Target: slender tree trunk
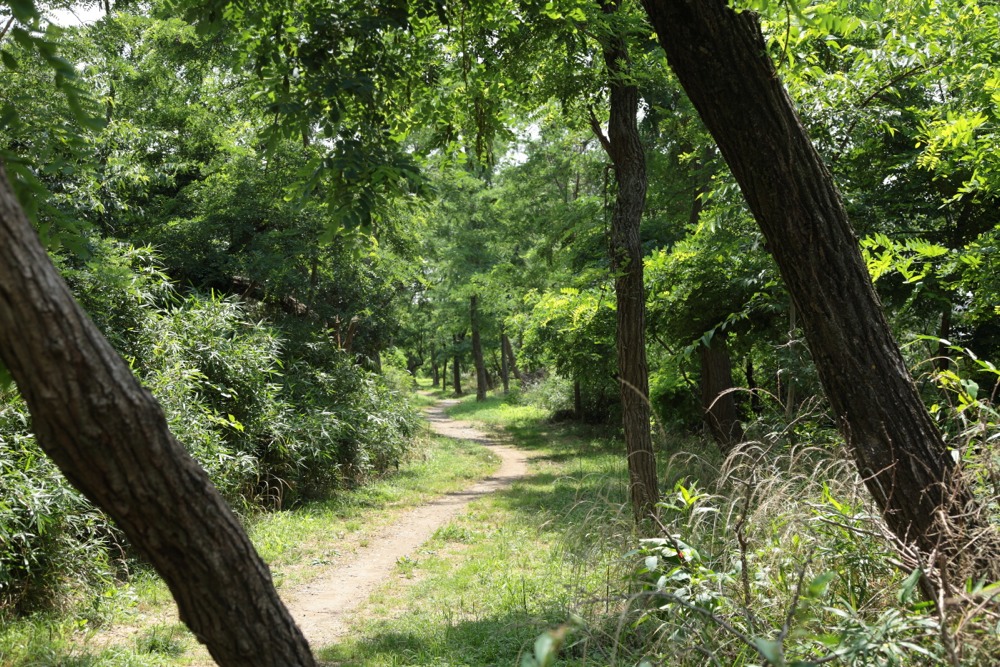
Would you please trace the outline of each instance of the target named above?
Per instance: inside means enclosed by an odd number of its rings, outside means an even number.
[[[471,325],[472,347],[474,361],[476,374],[476,401],[482,401],[486,400],[489,383],[482,347],[480,333],[480,326],[478,308],[478,295],[472,295],[470,298],[470,315]]]
[[[502,346],[508,361],[510,371],[519,383],[523,378],[517,364],[510,339],[506,334],[502,334]]]
[[[506,353],[502,343],[501,345],[500,355],[501,371],[501,377],[504,395],[509,394],[509,382],[510,370]]]
[[[704,418],[710,432],[724,454],[728,454],[737,445],[742,441],[744,433],[739,422],[735,398],[730,355],[724,334],[717,334],[711,341],[710,345],[699,345],[699,354],[701,365],[701,394]]]
[[[446,355],[442,361],[441,380],[441,389],[444,390],[447,384],[448,368],[448,359]]]
[[[462,396],[461,378],[460,355],[458,347],[461,342],[462,337],[456,334],[453,339],[454,346],[455,346],[452,366],[453,378],[453,388],[456,396]]]
[[[754,12],[735,12],[725,0],[642,0],[671,66],[719,146],[762,230],[797,307],[817,371],[861,475],[896,536],[929,552],[937,549],[954,556],[984,524],[969,512],[975,508],[972,495],[957,477],[954,462],[921,401],[875,293],[833,179],[809,139],[771,61]],[[974,566],[987,573],[996,543],[993,535],[985,536]],[[950,527],[943,527],[942,517],[949,517]]]
[[[616,177],[617,193],[612,215],[611,246],[611,265],[614,272],[617,309],[617,328],[616,341],[620,394],[634,518],[638,522],[656,514],[656,505],[659,499],[655,458],[650,429],[650,410],[645,342],[645,300],[640,225],[644,207],[647,183],[644,152],[637,129],[638,88],[627,82],[631,65],[624,37],[616,34],[604,38],[603,53],[609,76],[610,108],[608,135],[604,136],[596,120],[592,117],[593,130],[611,159]],[[601,0],[602,11],[609,15],[618,11],[618,2]]]
[[[53,459],[71,483],[112,518],[166,582],[178,604],[181,618],[221,666],[314,666],[307,643],[277,595],[269,573],[239,523],[203,471],[171,434],[159,405],[78,306],[36,237],[0,168],[0,357],[11,373],[30,410],[39,445]]]

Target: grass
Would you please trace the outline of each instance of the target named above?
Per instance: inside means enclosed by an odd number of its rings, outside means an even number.
[[[493,471],[499,463],[497,457],[479,444],[424,435],[419,438],[409,459],[395,472],[360,488],[344,491],[322,502],[311,503],[295,509],[259,515],[249,520],[248,532],[262,557],[269,563],[277,587],[300,585],[324,567],[366,543],[369,534],[391,521],[400,511],[423,503],[435,496],[462,489]],[[0,664],[4,667],[94,666],[119,667],[156,667],[188,664],[196,642],[185,628],[172,622],[177,617],[171,596],[160,579],[141,571],[127,584],[112,587],[64,614],[48,614],[10,621],[0,628]]]

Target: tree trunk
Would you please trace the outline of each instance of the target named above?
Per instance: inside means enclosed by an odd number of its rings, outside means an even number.
[[[431,371],[432,387],[436,388],[440,386],[440,369],[436,355],[436,351],[432,351],[431,356]]]
[[[461,344],[462,337],[457,334],[453,336],[454,349],[454,353],[452,365],[453,379],[453,388],[456,396],[462,396],[461,378],[460,357],[459,345]]]
[[[500,357],[501,369],[501,377],[503,389],[503,394],[506,395],[509,393],[509,382],[510,370],[506,353],[502,343],[501,345]]]
[[[441,380],[441,388],[442,390],[446,389],[447,384],[448,366],[448,359],[446,355],[442,361]]]
[[[506,334],[502,334],[502,347],[506,354],[510,370],[517,381],[522,381],[523,377],[517,365],[516,359],[513,351],[511,342],[509,338]]]
[[[795,304],[821,381],[861,475],[896,536],[929,552],[941,547],[946,554],[956,554],[981,522],[963,514],[975,508],[972,496],[955,474],[955,465],[916,390],[875,293],[833,179],[809,139],[771,61],[755,15],[749,11],[737,13],[723,0],[642,0],[674,71],[718,144],[766,238]],[[993,554],[981,553],[975,565],[982,568]],[[941,517],[949,517],[953,525],[945,531]]]
[[[481,342],[479,317],[478,308],[478,295],[472,295],[470,298],[470,315],[471,325],[472,347],[474,361],[476,374],[476,401],[482,401],[486,400],[489,384]]]
[[[656,514],[656,504],[659,500],[655,458],[650,429],[650,410],[645,342],[645,299],[640,225],[644,207],[647,183],[644,151],[637,128],[638,88],[626,81],[631,67],[625,39],[620,35],[614,34],[603,39],[603,54],[609,76],[610,114],[607,137],[592,116],[592,129],[613,162],[617,191],[612,217],[611,240],[611,265],[614,273],[617,308],[617,328],[616,341],[619,383],[633,514],[637,523]],[[601,1],[604,14],[614,14],[618,9],[617,1]]]
[[[307,643],[275,591],[267,566],[262,562],[240,524],[202,470],[170,433],[163,413],[151,394],[141,387],[126,364],[77,305],[35,235],[0,168],[0,357],[11,373],[30,410],[39,445],[52,458],[71,483],[112,518],[166,582],[178,604],[180,616],[219,665],[277,667],[284,665],[314,666]]]
[[[701,396],[705,423],[723,453],[727,454],[742,441],[744,433],[739,421],[735,399],[730,356],[724,333],[714,336],[709,345],[699,344],[699,354],[701,365]]]

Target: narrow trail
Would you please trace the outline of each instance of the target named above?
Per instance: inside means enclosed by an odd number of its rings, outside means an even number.
[[[399,558],[412,554],[440,528],[458,515],[475,499],[508,487],[527,474],[527,457],[524,452],[500,444],[468,423],[450,418],[444,412],[446,407],[456,404],[458,400],[445,400],[427,409],[426,415],[432,429],[436,434],[457,439],[475,441],[487,447],[501,459],[501,466],[495,474],[460,492],[451,493],[402,514],[398,520],[375,533],[349,560],[333,565],[323,574],[300,587],[283,593],[288,608],[305,634],[314,651],[341,638],[346,633],[346,622],[352,612],[365,603],[375,589],[391,575]]]

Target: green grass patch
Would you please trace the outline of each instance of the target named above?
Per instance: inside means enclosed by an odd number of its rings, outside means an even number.
[[[501,395],[488,396],[484,402],[475,401],[475,395],[468,395],[463,397],[459,403],[448,407],[445,413],[454,418],[475,421],[495,429],[501,428],[518,438],[519,443],[522,436],[527,437],[539,428],[539,422],[547,418],[547,413],[544,409],[531,405],[510,403]]]

